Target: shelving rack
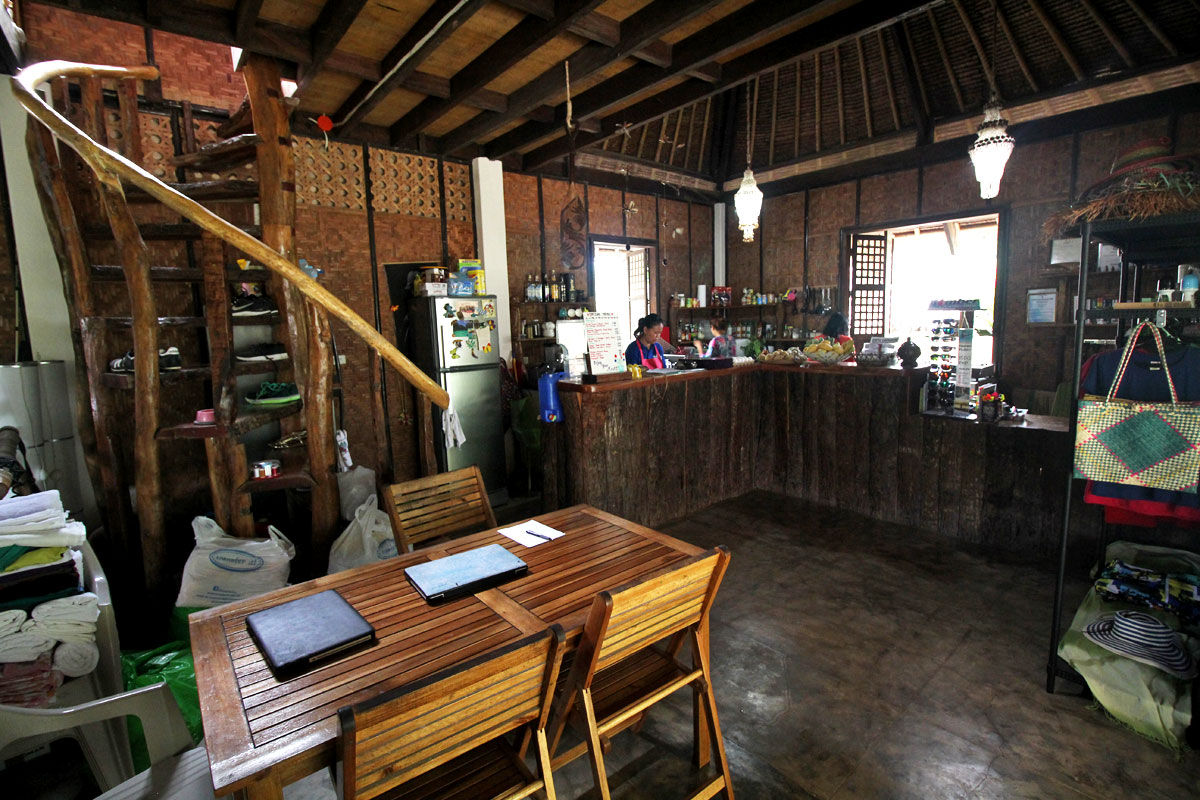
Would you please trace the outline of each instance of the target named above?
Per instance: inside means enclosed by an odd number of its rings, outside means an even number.
[[[728,317],[730,311],[756,310],[760,312],[759,317],[759,323],[765,322],[762,312],[770,310],[773,314],[776,333],[781,331],[782,325],[781,312],[783,307],[781,303],[746,304],[682,307],[673,302],[669,307],[667,323],[670,327],[673,335],[677,335],[678,325],[684,313],[689,313],[689,321],[694,321],[694,313],[699,312],[709,316],[718,315]],[[772,341],[783,341],[777,337],[772,337]]]
[[[1086,298],[1092,240],[1119,247],[1122,252],[1119,286],[1121,299],[1140,297],[1140,282],[1144,268],[1154,264],[1177,264],[1200,260],[1200,212],[1156,217],[1141,221],[1107,220],[1084,223],[1080,226],[1081,252],[1078,276],[1078,297]],[[1053,693],[1059,676],[1082,684],[1080,676],[1056,654],[1062,630],[1064,580],[1070,532],[1073,476],[1068,476],[1066,484],[1047,668],[1047,692]],[[1128,330],[1131,321],[1157,316],[1158,311],[1151,309],[1094,309],[1083,315],[1075,308],[1072,386],[1072,397],[1078,397],[1080,388],[1083,346],[1087,318],[1118,318],[1116,341]],[[1165,310],[1166,316],[1179,319],[1200,320],[1200,308]],[[1072,403],[1069,430],[1074,430],[1077,422],[1077,406]]]

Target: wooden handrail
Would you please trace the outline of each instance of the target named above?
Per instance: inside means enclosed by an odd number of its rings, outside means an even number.
[[[160,76],[157,68],[148,66],[127,68],[62,61],[47,61],[28,66],[10,79],[13,93],[26,110],[79,155],[105,184],[120,189],[121,178],[139,187],[168,207],[225,241],[290,282],[307,298],[347,325],[423,395],[443,409],[449,406],[448,393],[411,362],[392,344],[348,306],[291,262],[261,242],[159,180],[138,165],[98,143],[47,104],[35,90],[38,85],[57,78],[82,77],[153,80]]]

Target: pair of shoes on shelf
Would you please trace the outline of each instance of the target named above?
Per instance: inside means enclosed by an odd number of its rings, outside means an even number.
[[[246,403],[253,405],[272,405],[292,403],[300,399],[296,384],[287,382],[278,383],[272,382],[262,382],[257,393],[246,396]]]
[[[250,317],[270,315],[277,311],[276,305],[269,297],[241,292],[232,299],[232,317]]]
[[[172,346],[159,350],[159,372],[182,370],[181,358],[178,349]],[[110,371],[114,373],[121,373],[130,374],[134,373],[135,357],[132,349],[121,356],[110,361]]]
[[[279,450],[288,449],[305,446],[307,438],[307,430],[299,430],[269,443],[267,447]]]
[[[290,358],[284,345],[277,343],[264,343],[252,345],[237,351],[235,355],[236,360],[246,362],[285,361]]]

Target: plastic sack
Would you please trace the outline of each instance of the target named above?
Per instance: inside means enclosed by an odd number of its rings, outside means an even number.
[[[337,473],[338,488],[340,496],[340,508],[341,518],[347,520],[353,520],[355,511],[370,497],[375,496],[376,492],[375,471],[360,465],[343,472]]]
[[[204,738],[193,659],[188,645],[180,641],[174,641],[152,650],[121,653],[122,676],[126,691],[165,682],[175,698],[194,743]],[[142,772],[150,766],[141,723],[137,716],[129,716],[127,720],[132,754],[136,772]]]
[[[207,608],[256,596],[286,585],[290,567],[289,562],[295,555],[294,545],[272,525],[268,530],[269,536],[265,539],[246,539],[229,536],[210,518],[198,516],[192,522],[196,545],[185,563],[181,587],[175,606]]]
[[[330,552],[328,574],[387,559],[398,555],[390,521],[386,513],[378,509],[378,498],[373,494],[353,512],[353,520],[333,544]]]

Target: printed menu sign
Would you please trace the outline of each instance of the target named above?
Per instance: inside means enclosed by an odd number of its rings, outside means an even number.
[[[584,324],[590,362],[590,370],[592,374],[617,373],[627,371],[623,344],[619,328],[617,314],[609,312],[585,312],[584,317]]]

